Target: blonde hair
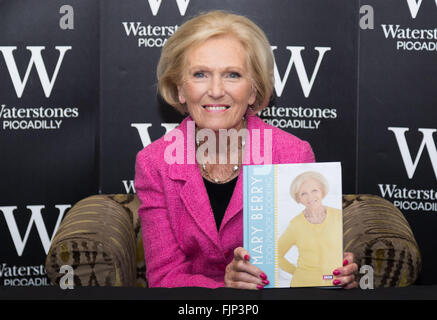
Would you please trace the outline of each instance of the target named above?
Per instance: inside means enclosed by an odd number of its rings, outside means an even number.
[[[267,106],[271,98],[274,85],[274,77],[273,72],[274,60],[270,45],[265,34],[254,22],[243,16],[221,11],[212,11],[198,15],[182,24],[174,34],[168,39],[163,48],[157,68],[158,90],[164,100],[183,114],[187,112],[186,106],[180,103],[178,97],[178,85],[181,84],[186,55],[187,51],[213,37],[228,35],[234,35],[240,42],[246,51],[248,67],[256,93],[256,99],[252,109],[255,114]]]
[[[297,176],[293,181],[290,186],[290,194],[293,199],[298,203],[299,203],[299,198],[298,194],[299,190],[303,183],[310,179],[317,181],[320,185],[324,196],[328,193],[329,189],[329,185],[325,177],[321,174],[317,172],[313,171],[307,171]]]

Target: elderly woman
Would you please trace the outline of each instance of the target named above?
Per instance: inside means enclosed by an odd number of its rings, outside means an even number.
[[[299,214],[291,220],[287,228],[280,237],[278,241],[279,268],[293,275],[290,287],[315,286],[313,285],[324,286],[329,285],[331,281],[329,276],[336,267],[337,262],[342,259],[342,214],[341,210],[325,206],[322,201],[328,192],[329,188],[328,184],[325,178],[318,172],[309,171],[301,174],[294,179],[290,187],[290,195],[296,202],[301,204],[306,207],[303,212]],[[294,246],[298,247],[299,254],[297,266],[290,263],[285,257],[287,253]]]
[[[213,288],[225,286],[252,289],[260,289],[269,282],[262,270],[251,264],[249,254],[243,247],[243,193],[242,164],[260,164],[249,151],[249,145],[240,140],[225,151],[226,158],[239,159],[235,164],[230,161],[212,161],[206,162],[202,159],[191,162],[191,150],[202,148],[201,139],[191,138],[199,130],[208,130],[219,139],[219,133],[233,129],[240,131],[245,129],[244,141],[259,142],[258,149],[270,153],[271,163],[291,163],[314,162],[314,155],[309,144],[288,133],[264,123],[256,114],[269,103],[273,90],[273,75],[274,61],[268,40],[261,29],[245,17],[220,11],[214,11],[197,16],[183,24],[167,42],[163,48],[157,70],[159,94],[171,105],[181,112],[188,115],[177,128],[151,144],[138,153],[136,163],[135,187],[141,203],[139,210],[145,251],[146,275],[150,287],[176,287],[197,286]],[[350,254],[347,260],[350,266],[339,268],[338,278],[342,285],[355,286],[353,272],[357,269]],[[185,151],[183,163],[169,161],[169,148],[177,153],[181,148]],[[210,147],[207,158],[217,159],[222,151]]]

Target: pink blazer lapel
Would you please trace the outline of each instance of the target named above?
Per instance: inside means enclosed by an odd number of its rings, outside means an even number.
[[[216,245],[220,247],[217,229],[207,192],[199,169],[198,168],[197,164],[188,161],[189,156],[188,154],[192,148],[189,144],[194,142],[194,132],[187,132],[195,127],[187,126],[187,122],[192,120],[189,116],[177,127],[184,133],[184,153],[186,156],[184,164],[176,164],[170,165],[169,174],[170,179],[184,181],[184,184],[180,192],[180,196],[188,212],[196,222],[199,227],[208,238]]]

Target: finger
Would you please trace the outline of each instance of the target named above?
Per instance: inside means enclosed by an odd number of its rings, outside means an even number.
[[[343,266],[345,266],[354,262],[354,254],[350,252],[344,252],[344,257]]]
[[[343,286],[348,285],[355,281],[355,277],[356,276],[353,275],[349,276],[338,277],[332,281],[335,286]]]
[[[358,267],[356,263],[352,263],[352,264],[347,265],[344,267],[337,268],[337,269],[333,271],[333,274],[336,276],[346,276],[351,275],[357,273],[358,269]]]
[[[238,272],[246,272],[256,277],[258,277],[262,279],[262,280],[266,280],[267,278],[266,274],[260,269],[256,267],[248,261],[251,259],[248,251],[242,247],[237,247],[234,251],[234,259],[237,263],[237,264],[234,269]]]
[[[234,271],[239,272],[244,272],[249,274],[257,278],[262,280],[266,280],[267,279],[267,275],[260,269],[252,264],[248,261],[244,260],[240,260],[236,262],[234,266]]]
[[[254,276],[246,272],[234,272],[230,275],[231,281],[238,282],[242,282],[251,283],[257,285],[266,285],[269,283],[268,280],[263,280],[259,277]]]
[[[251,283],[240,281],[234,281],[230,283],[230,287],[239,289],[254,290],[259,290],[263,289],[263,285],[262,285]]]
[[[355,263],[353,263],[344,267],[343,267],[344,269],[343,275],[344,273],[344,275],[355,274],[358,272],[358,265]]]
[[[251,289],[262,289],[264,286],[269,284],[269,280],[262,280],[261,278],[257,277],[254,276],[246,272],[238,272],[231,268],[230,269],[226,274],[225,277],[225,281],[226,287],[228,287],[249,288],[246,286],[242,286],[242,283],[251,284]]]
[[[345,289],[349,289],[358,288],[358,284],[357,281],[353,281],[353,282],[346,285],[343,285],[344,290]]]
[[[234,259],[237,260],[244,260],[248,261],[250,258],[249,252],[245,249],[242,247],[237,247],[234,251]]]

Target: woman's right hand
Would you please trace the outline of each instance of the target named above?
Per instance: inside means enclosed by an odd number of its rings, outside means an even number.
[[[239,247],[234,250],[234,257],[231,263],[227,264],[224,281],[226,287],[244,289],[250,289],[254,290],[258,289],[263,289],[265,285],[269,284],[266,274],[261,270],[249,262],[250,258],[249,252],[241,247]]]

